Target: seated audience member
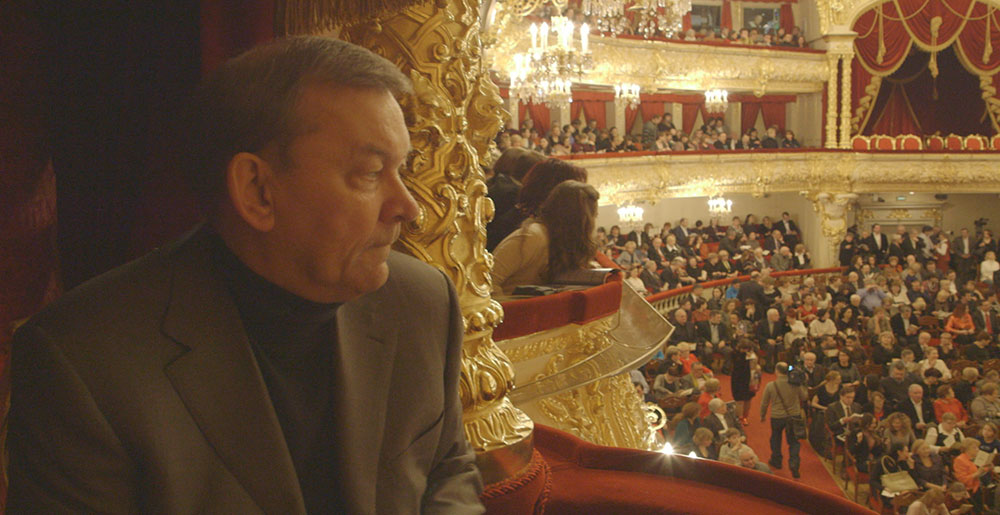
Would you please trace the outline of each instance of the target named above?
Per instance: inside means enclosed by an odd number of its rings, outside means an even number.
[[[957,417],[952,413],[943,413],[941,421],[936,427],[932,424],[928,429],[924,441],[936,452],[941,450],[950,448],[956,443],[961,441],[965,436],[957,425]]]
[[[711,379],[713,379],[714,375],[711,370],[706,368],[700,361],[695,361],[690,364],[690,372],[687,377],[697,391],[704,391],[706,383]]]
[[[992,338],[987,332],[982,332],[976,336],[971,345],[967,345],[964,349],[966,359],[982,363],[988,360],[993,359],[997,356],[996,351],[996,347],[991,345]]]
[[[981,442],[975,438],[967,438],[961,442],[960,447],[962,451],[953,461],[953,471],[955,479],[961,482],[972,494],[973,501],[981,507],[981,501],[977,503],[979,497],[975,495],[978,491],[981,485],[981,478],[989,473],[993,467],[992,462],[982,466],[975,465],[974,460],[976,456],[980,451]]]
[[[996,383],[989,382],[983,385],[979,390],[979,395],[973,399],[970,405],[970,410],[973,422],[979,425],[988,422],[997,423],[1000,419],[1000,396],[998,396],[998,387]]]
[[[651,293],[647,289],[641,277],[643,269],[642,265],[636,264],[627,268],[627,276],[624,282],[635,290],[640,296],[645,296]]]
[[[768,465],[759,460],[755,452],[748,447],[741,450],[739,456],[740,461],[739,465],[746,468],[769,474],[772,473]]]
[[[868,396],[870,400],[863,407],[864,412],[872,415],[875,420],[881,422],[889,413],[886,407],[886,400],[884,394],[877,390],[869,392]]]
[[[939,343],[938,348],[939,358],[946,361],[959,359],[959,355],[958,350],[954,347],[954,343],[950,333],[942,332],[939,338]]]
[[[907,508],[906,515],[945,515],[950,513],[945,503],[946,495],[943,490],[934,488],[926,490],[921,497],[910,504]]]
[[[943,493],[947,484],[947,473],[944,461],[934,447],[923,440],[916,440],[910,449],[914,462],[914,468],[911,472],[911,475],[921,490],[934,490]]]
[[[719,448],[719,461],[733,465],[739,465],[739,453],[746,448],[752,450],[749,446],[744,443],[745,438],[739,429],[735,428],[731,428],[723,432],[723,442]]]
[[[859,386],[861,378],[860,373],[857,367],[852,361],[851,355],[845,350],[839,350],[837,353],[837,358],[835,362],[829,366],[829,370],[839,372],[842,382],[845,386],[849,385],[853,387]]]
[[[1000,440],[997,425],[990,423],[985,423],[980,430],[980,438],[981,442],[980,449],[989,453],[1000,452]]]
[[[693,451],[697,457],[705,459],[718,460],[718,451],[714,441],[712,431],[704,427],[699,427],[695,432],[692,438],[694,446]]]
[[[538,211],[556,186],[563,181],[572,180],[586,183],[587,177],[587,171],[583,168],[571,164],[563,160],[551,158],[535,163],[524,177],[515,205],[502,215],[498,213],[491,224],[490,231],[487,235],[487,250],[492,252],[506,237],[520,228],[527,219],[539,217]]]
[[[973,399],[975,386],[979,376],[978,370],[974,367],[967,367],[962,370],[961,377],[953,386],[954,396],[965,406],[969,406]]]
[[[958,481],[952,481],[948,486],[946,493],[945,505],[949,513],[956,515],[960,515],[966,513],[970,513],[974,507],[971,502],[968,490],[962,482]]]
[[[960,302],[954,308],[945,325],[944,330],[952,334],[957,342],[961,345],[965,345],[973,341],[975,330],[975,326],[973,322],[972,317],[967,311],[966,304]]]
[[[624,245],[623,249],[615,260],[616,264],[627,270],[633,267],[642,264],[636,242],[629,240]]]
[[[743,434],[740,422],[736,418],[727,408],[726,403],[720,398],[714,398],[708,403],[710,414],[703,418],[702,424],[703,428],[711,431],[717,445],[721,445],[725,440],[724,433],[730,429],[735,429]]]
[[[676,415],[670,424],[673,430],[673,435],[671,441],[674,451],[679,454],[687,454],[692,451],[694,446],[693,441],[694,431],[700,426],[698,414],[702,407],[697,403],[691,402],[686,404],[682,407],[681,412]]]
[[[683,373],[683,366],[679,364],[670,363],[662,373],[656,376],[653,387],[653,394],[658,400],[675,397],[689,397],[695,390],[690,378]]]
[[[491,177],[487,180],[488,196],[495,203],[494,218],[487,226],[488,240],[491,233],[497,234],[493,226],[509,209],[513,208],[517,200],[523,178],[534,165],[545,159],[542,154],[521,148],[507,148],[494,163]],[[494,242],[487,241],[488,249],[492,250],[499,241]]]
[[[917,369],[918,374],[921,375],[927,370],[932,368],[938,370],[942,375],[942,379],[945,381],[950,381],[951,377],[951,372],[945,363],[938,358],[938,350],[934,347],[928,347],[925,353],[925,359],[919,362],[919,365]]]
[[[702,359],[706,362],[711,362],[713,355],[717,353],[721,356],[724,363],[731,364],[731,360],[732,348],[729,342],[730,338],[727,327],[723,322],[722,312],[718,311],[712,311],[707,321],[699,323],[699,333],[704,342],[704,352]]]
[[[934,407],[935,417],[938,422],[942,422],[942,416],[946,414],[953,414],[956,418],[956,423],[963,428],[968,420],[968,414],[963,405],[955,396],[953,387],[946,384],[938,386],[937,392],[938,398],[933,401]]]
[[[885,394],[891,410],[895,411],[903,402],[908,400],[909,396],[909,387],[916,382],[912,377],[906,373],[905,366],[900,360],[892,363],[889,369],[889,376],[881,378],[880,384],[883,392]]]
[[[828,405],[825,414],[826,424],[831,433],[836,437],[843,438],[845,432],[850,422],[855,419],[860,419],[863,415],[862,406],[854,401],[855,397],[855,389],[852,387],[843,387],[840,392],[838,400]]]
[[[903,445],[908,449],[917,438],[914,433],[912,427],[912,423],[909,417],[901,412],[893,412],[882,422],[884,439],[887,447],[890,447],[895,444]]]
[[[869,464],[872,459],[876,459],[884,453],[884,441],[877,432],[878,422],[870,413],[866,413],[859,419],[854,419],[849,423],[846,441],[847,450],[852,454],[858,471],[866,474],[869,470]]]
[[[709,416],[711,412],[709,408],[709,403],[714,399],[720,399],[719,392],[721,385],[719,379],[710,378],[704,382],[704,388],[697,401],[701,407],[701,411],[699,413],[699,418],[703,418]]]
[[[924,390],[919,384],[913,383],[908,388],[908,398],[896,406],[896,410],[906,414],[912,422],[916,433],[920,435],[924,434],[927,428],[935,423],[935,417],[932,404],[929,399],[924,398]]]
[[[522,285],[550,283],[561,274],[579,269],[588,268],[596,253],[596,246],[593,236],[597,211],[598,193],[593,187],[581,182],[570,180],[558,184],[539,209],[538,217],[527,220],[521,228],[511,234],[500,243],[494,252],[493,282],[495,291],[510,295],[516,286]]]
[[[882,506],[892,506],[892,499],[884,494],[882,480],[882,476],[893,472],[904,471],[912,474],[915,467],[915,462],[909,450],[911,446],[896,442],[890,445],[886,453],[883,458],[874,460],[870,470],[870,491],[872,495],[882,495]]]
[[[652,260],[647,260],[644,265],[640,274],[640,278],[646,290],[651,293],[655,293],[666,290],[662,281],[657,273],[657,268],[656,263]]]

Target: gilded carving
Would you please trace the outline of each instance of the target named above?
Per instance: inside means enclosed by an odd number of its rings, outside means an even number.
[[[502,321],[502,307],[490,298],[492,257],[485,249],[485,225],[493,215],[493,204],[487,197],[479,162],[486,154],[488,143],[500,128],[504,116],[499,95],[481,61],[478,3],[471,0],[424,3],[370,23],[346,27],[339,36],[382,54],[408,73],[414,85],[415,95],[402,101],[410,131],[414,152],[404,179],[422,208],[419,218],[404,229],[400,249],[442,269],[454,281],[465,318],[465,339],[460,383],[466,437],[481,456],[528,441],[534,424],[511,403],[507,395],[514,385],[512,364],[492,341],[492,329]]]
[[[545,422],[593,443],[619,447],[647,449],[652,440],[650,424],[647,420],[640,396],[632,384],[628,372],[592,383],[580,388],[538,400],[538,409],[547,418]]]
[[[538,333],[504,341],[500,344],[505,355],[514,363],[518,363],[571,348],[575,352],[581,352],[581,342],[585,342],[590,354],[598,352],[611,345],[609,333],[618,322],[618,315],[612,315],[584,325],[571,325],[553,331],[553,336]]]
[[[897,220],[906,220],[912,218],[912,215],[908,209],[892,209],[886,216],[887,218]]]
[[[757,96],[774,92],[795,93],[813,93],[821,91],[828,76],[828,65],[823,54],[785,52],[764,48],[714,47],[708,48],[664,41],[638,41],[626,39],[594,36],[590,40],[595,66],[580,78],[579,83],[612,85],[624,82],[639,84],[645,92],[665,89],[702,91],[712,87],[753,91]],[[511,66],[510,60],[513,53],[526,51],[524,34],[528,34],[525,22],[510,22],[497,36],[497,45],[488,52],[487,57],[490,67],[504,75]]]
[[[842,152],[820,152],[795,153],[704,154],[694,155],[682,153],[651,156],[596,158],[587,160],[588,181],[600,191],[602,204],[622,204],[653,201],[665,198],[706,196],[713,192],[762,194],[780,192],[797,192],[814,185],[822,185],[823,190],[850,193],[880,192],[898,190],[943,193],[965,193],[1000,192],[1000,156],[987,153],[913,154]]]
[[[810,197],[814,204],[814,209],[820,216],[821,229],[829,244],[829,248],[836,248],[845,235],[848,227],[847,215],[853,202],[857,200],[858,195],[851,193],[838,193],[834,194],[821,192]]]

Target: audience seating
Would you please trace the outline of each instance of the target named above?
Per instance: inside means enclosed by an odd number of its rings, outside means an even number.
[[[965,137],[964,144],[964,148],[967,150],[986,150],[987,146],[986,141],[984,137],[980,135],[970,135]]]
[[[930,150],[939,151],[945,149],[945,143],[944,139],[940,136],[936,135],[932,135],[927,138],[927,148]]]
[[[964,142],[962,137],[954,134],[949,134],[945,139],[945,148],[948,150],[963,150],[964,146]]]
[[[1000,134],[998,134],[993,136],[990,140],[990,149],[995,150],[1000,150]]]
[[[865,136],[861,135],[854,135],[851,141],[852,149],[857,150],[870,150],[871,144],[869,138]]]
[[[888,151],[896,149],[895,143],[895,139],[890,136],[880,135],[876,135],[871,137],[872,145],[872,150]]]
[[[923,149],[923,143],[920,137],[912,134],[898,135],[896,141],[896,148],[899,150],[906,150],[910,151]]]

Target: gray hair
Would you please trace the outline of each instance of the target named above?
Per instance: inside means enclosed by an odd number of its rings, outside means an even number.
[[[714,413],[720,413],[725,411],[725,401],[719,398],[714,398],[709,401],[708,406],[710,410]]]
[[[299,36],[281,39],[256,47],[227,62],[207,77],[197,91],[184,120],[186,140],[183,152],[186,160],[182,169],[188,173],[192,188],[209,208],[214,207],[224,188],[224,176],[222,172],[232,157],[241,152],[258,152],[275,143],[281,165],[288,165],[287,150],[292,141],[306,130],[297,116],[297,107],[302,91],[309,85],[317,84],[386,91],[398,98],[413,92],[408,78],[391,62],[365,48],[333,38],[310,36]]]

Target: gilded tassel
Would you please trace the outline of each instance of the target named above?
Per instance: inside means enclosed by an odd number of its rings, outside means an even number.
[[[988,12],[985,20],[986,24],[985,41],[984,50],[982,60],[983,65],[988,65],[990,57],[992,53],[991,32],[991,27],[993,19],[993,8],[988,6]]]
[[[877,63],[881,65],[883,62],[886,51],[886,47],[884,41],[884,24],[881,3],[877,8],[877,16],[879,28],[878,32],[879,44],[877,55]]]

